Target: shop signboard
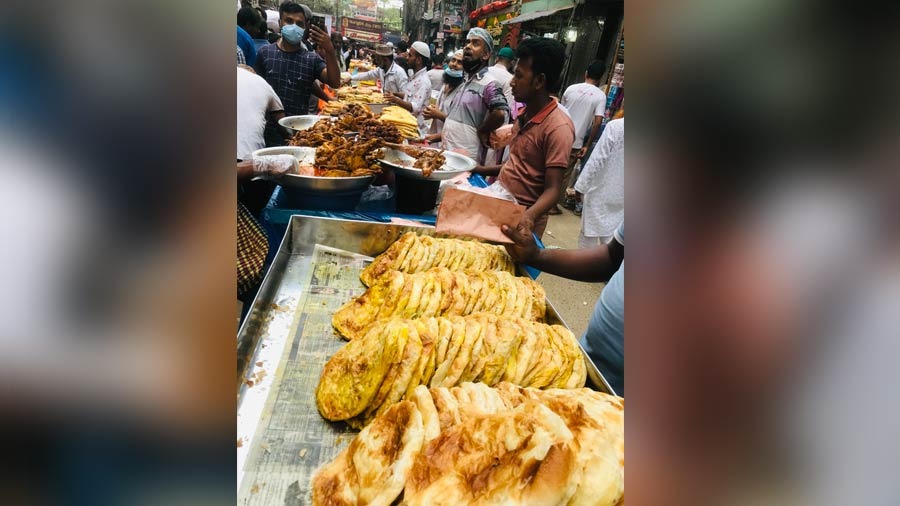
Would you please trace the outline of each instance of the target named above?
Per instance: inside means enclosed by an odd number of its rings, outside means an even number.
[[[377,4],[376,0],[351,0],[351,13],[353,18],[371,21],[377,21]]]
[[[341,18],[341,30],[344,36],[353,39],[371,42],[380,42],[382,38],[381,35],[383,32],[383,24],[379,22],[355,18],[345,18]]]
[[[462,33],[462,20],[461,16],[454,14],[445,14],[442,23],[442,31],[449,33],[458,34]]]

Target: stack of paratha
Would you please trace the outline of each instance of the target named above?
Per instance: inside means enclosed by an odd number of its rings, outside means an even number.
[[[444,268],[435,268],[427,271],[413,274],[391,271],[384,275],[362,295],[348,302],[333,315],[332,325],[344,338],[353,339],[361,336],[366,327],[379,320],[396,317],[405,318],[422,318],[440,316],[463,316],[481,312],[487,312],[506,317],[543,321],[546,309],[544,289],[528,277],[516,277],[507,272],[495,271],[478,272],[472,271],[454,272]]]
[[[579,388],[585,385],[587,369],[577,341],[570,331],[563,326],[542,324],[519,318],[503,318],[490,314],[481,313],[464,317],[383,320],[369,327],[365,335],[353,340],[336,353],[325,366],[316,391],[317,405],[322,416],[332,421],[347,420],[352,426],[360,427],[401,399],[409,396],[420,385],[452,387],[461,383],[475,381],[490,385],[505,381],[518,385],[539,388]]]
[[[477,271],[494,270],[515,273],[515,264],[503,247],[484,243],[447,238],[435,238],[428,236],[420,236],[412,232],[407,232],[395,242],[361,272],[361,281],[369,287],[388,271],[395,270],[407,273],[423,272],[435,267],[444,267],[454,271],[472,270]]]
[[[615,505],[624,502],[624,400],[587,389],[565,390],[524,389],[504,382],[493,389],[483,384],[463,383],[459,388],[438,388],[416,387],[409,399],[392,406],[366,427],[336,459],[322,467],[312,479],[313,505],[389,505],[398,500],[408,506],[515,504],[540,505]]]

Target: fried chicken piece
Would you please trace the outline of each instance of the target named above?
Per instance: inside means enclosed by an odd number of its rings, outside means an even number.
[[[429,177],[433,171],[439,170],[447,161],[440,151],[430,150],[423,150],[422,154],[417,159],[413,166],[415,168],[421,168],[423,177]]]
[[[418,159],[426,150],[415,146],[409,145],[399,145],[393,147],[412,157]]]
[[[360,123],[359,133],[360,139],[364,140],[373,139],[380,139],[385,142],[397,143],[402,142],[403,136],[394,124],[386,123],[373,119]]]
[[[321,173],[321,177],[348,177],[353,175],[343,170],[323,170]]]
[[[431,173],[443,167],[446,162],[446,160],[441,151],[430,149],[424,149],[419,147],[408,145],[399,145],[393,147],[416,159],[412,166],[422,170],[423,177],[429,177]]]

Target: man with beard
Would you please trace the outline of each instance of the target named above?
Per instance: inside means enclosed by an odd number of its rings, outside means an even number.
[[[416,116],[420,136],[424,135],[426,127],[422,112],[429,101],[431,93],[431,82],[427,72],[430,65],[430,48],[424,42],[416,41],[409,48],[406,58],[411,69],[414,73],[412,78],[406,85],[402,94],[385,94],[386,100],[392,104],[402,107]]]
[[[441,135],[445,121],[448,116],[450,110],[450,106],[461,88],[464,77],[462,62],[463,56],[463,50],[458,50],[451,55],[448,65],[448,68],[443,70],[443,85],[437,105],[428,105],[422,115],[427,119],[432,119],[432,124],[428,134],[425,138],[427,142],[433,143],[441,141]]]
[[[473,158],[480,164],[484,163],[490,134],[506,122],[509,112],[509,105],[502,92],[502,88],[489,73],[488,64],[493,49],[493,40],[488,32],[482,28],[474,28],[469,31],[463,54],[463,67],[467,76],[460,91],[453,100],[442,133],[444,148]]]
[[[400,66],[395,63],[392,49],[387,45],[377,45],[374,58],[377,68],[370,71],[356,74],[344,82],[364,80],[382,81],[382,88],[385,93],[401,93],[408,80],[407,74]]]
[[[511,86],[516,100],[525,104],[513,126],[509,159],[501,166],[477,167],[475,171],[485,176],[499,174],[499,179],[490,187],[501,195],[511,195],[518,203],[527,207],[521,224],[541,238],[548,221],[548,212],[556,205],[563,188],[563,173],[566,169],[575,135],[573,122],[550,94],[559,90],[560,78],[565,61],[565,47],[557,41],[546,38],[534,38],[522,42],[518,48],[518,60]]]

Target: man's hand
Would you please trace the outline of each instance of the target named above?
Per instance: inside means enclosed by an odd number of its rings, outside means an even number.
[[[437,119],[442,121],[446,120],[446,115],[438,108],[434,105],[427,105],[423,111],[423,116],[427,119]]]
[[[331,56],[335,55],[335,50],[330,38],[326,32],[322,30],[316,25],[309,26],[310,35],[310,39],[328,55]]]
[[[281,155],[265,155],[252,159],[254,175],[266,179],[276,179],[288,173],[297,172],[299,165],[296,159],[290,155],[285,154]]]
[[[385,99],[390,103],[395,105],[402,101],[401,100],[400,98],[391,93],[387,94],[385,94]]]
[[[491,176],[498,176],[503,165],[476,165],[472,172],[486,177]]]
[[[519,224],[519,228],[527,230],[531,233],[534,228],[534,224],[535,220],[527,210],[523,215]]]
[[[493,150],[498,151],[506,147],[511,143],[513,135],[513,125],[504,125],[499,128],[490,134],[489,140],[489,145]]]
[[[530,264],[536,259],[540,251],[534,239],[531,226],[524,222],[520,222],[516,228],[509,227],[508,225],[501,225],[501,231],[515,243],[511,245],[504,245],[510,256],[517,261],[526,264]]]
[[[396,94],[388,97],[388,102],[389,102],[410,112],[413,112],[413,107],[411,103],[404,100],[402,94],[399,98]]]
[[[578,152],[575,156],[579,159],[581,159],[586,155],[588,148],[587,146],[583,146]]]

